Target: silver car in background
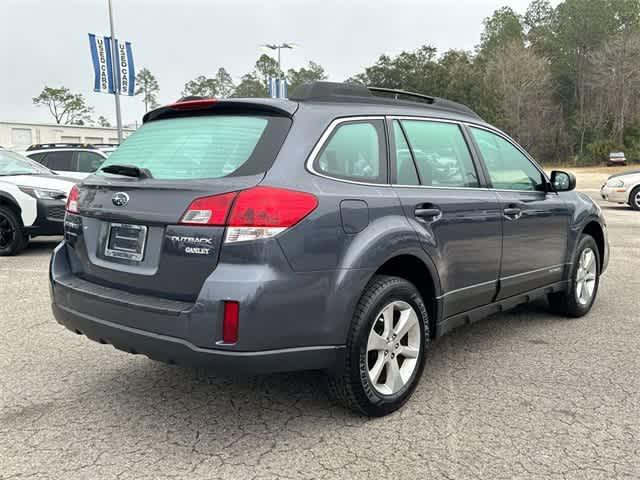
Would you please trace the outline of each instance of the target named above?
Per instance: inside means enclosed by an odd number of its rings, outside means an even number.
[[[629,204],[635,210],[640,210],[640,170],[635,170],[612,175],[603,184],[601,188],[601,197],[607,201],[623,204]]]

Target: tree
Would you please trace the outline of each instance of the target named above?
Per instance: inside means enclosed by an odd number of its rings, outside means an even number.
[[[523,18],[523,22],[526,30],[526,38],[530,45],[540,54],[547,54],[550,49],[550,43],[552,42],[553,26],[555,18],[555,10],[548,0],[533,0],[530,4]]]
[[[567,149],[561,146],[566,143],[563,128],[563,120],[560,107],[553,97],[548,61],[516,40],[509,44],[500,48],[500,55],[492,56],[487,65],[487,83],[495,89],[499,114],[496,121],[497,126],[509,132],[519,143],[533,154],[541,158],[558,160],[557,155],[561,153],[567,154]]]
[[[571,155],[578,163],[594,160],[610,148],[626,148],[629,157],[640,157],[640,0],[560,0],[555,8],[550,0],[532,0],[523,16],[507,6],[497,10],[485,20],[479,44],[474,53],[451,50],[439,56],[435,49],[428,45],[393,56],[383,54],[371,65],[347,80],[361,84],[399,89],[448,98],[468,105],[487,121],[507,130],[542,161],[567,159]]]
[[[56,88],[45,86],[39,96],[33,98],[33,104],[37,106],[46,105],[57,124],[70,124],[74,125],[87,123],[91,122],[91,115],[93,108],[88,106],[82,94],[75,94],[65,87]]]
[[[215,80],[217,85],[218,95],[222,98],[227,98],[231,96],[234,90],[234,86],[231,75],[227,72],[225,68],[220,67],[216,73]]]
[[[203,75],[201,75],[186,83],[182,92],[182,97],[191,96],[216,97],[218,94],[218,84],[215,78],[208,78]]]
[[[111,125],[107,118],[103,116],[99,116],[97,120],[97,122],[98,126],[103,127],[107,127],[105,128],[111,127]]]
[[[438,90],[432,93],[470,106],[480,115],[490,121],[495,121],[497,114],[497,103],[495,90],[485,83],[485,65],[477,60],[471,52],[456,50],[449,50],[443,54],[439,61],[439,85]]]
[[[437,51],[433,46],[425,45],[412,52],[403,52],[394,58],[387,55],[381,55],[374,65],[365,68],[364,72],[354,76],[349,80],[367,85],[380,87],[400,89],[421,93],[434,95],[438,90],[440,74],[437,62]]]
[[[501,46],[505,46],[515,42],[524,44],[524,33],[521,16],[516,13],[511,7],[502,7],[494,12],[492,16],[485,19],[483,22],[484,29],[481,35],[480,51],[485,55],[489,55]]]
[[[293,69],[289,69],[287,73],[287,80],[290,92],[294,91],[298,86],[306,82],[318,81],[327,79],[327,76],[322,66],[312,61],[309,61],[307,68],[303,67],[297,70]]]
[[[593,54],[590,59],[591,69],[587,76],[587,83],[593,90],[593,98],[596,102],[590,102],[589,109],[592,114],[593,126],[601,128],[611,125],[611,139],[619,146],[623,145],[626,124],[627,120],[632,120],[636,118],[632,111],[633,105],[640,96],[640,40],[640,33],[634,32],[627,34],[623,31],[607,41],[604,46]]]
[[[186,83],[182,92],[182,97],[191,96],[196,96],[226,98],[231,96],[235,88],[231,76],[224,67],[220,67],[213,78],[208,77],[201,75]]]
[[[283,78],[284,74],[280,69],[276,60],[266,54],[262,54],[256,62],[255,67],[255,73],[263,82],[266,85],[269,77]]]
[[[143,102],[145,106],[145,113],[150,109],[158,108],[159,104],[157,100],[157,95],[159,91],[159,85],[154,75],[146,68],[142,68],[136,75],[136,80],[137,88],[134,95],[143,95]]]
[[[556,83],[556,88],[570,120],[577,139],[577,149],[579,154],[583,153],[589,126],[587,107],[590,96],[587,83],[587,74],[590,69],[591,57],[594,51],[600,48],[615,29],[616,12],[611,7],[611,0],[567,0],[557,5],[553,27],[553,43],[550,55],[552,70]]]
[[[254,98],[267,97],[268,94],[266,84],[260,80],[255,72],[245,74],[241,79],[241,82],[237,85],[233,93],[233,97],[248,98]]]
[[[254,70],[246,74],[241,78],[241,82],[237,85],[233,93],[232,97],[246,97],[250,98],[257,97],[268,97],[267,84],[269,77],[276,77],[281,78],[285,75],[279,68],[276,60],[266,54],[262,54],[255,63]]]

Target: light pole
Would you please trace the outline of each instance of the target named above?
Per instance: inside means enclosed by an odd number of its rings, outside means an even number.
[[[292,43],[283,43],[279,44],[268,44],[262,45],[262,47],[267,48],[271,50],[277,50],[277,56],[278,70],[281,71],[281,49],[292,49],[297,46],[296,45]]]
[[[115,34],[112,7],[112,1],[108,0],[108,6],[110,26],[111,44],[111,52],[112,74],[114,82],[114,94],[115,100],[118,143],[121,144],[123,139],[122,124],[120,101],[119,94],[120,96],[120,90],[119,86],[120,80],[118,76],[119,69],[118,66],[118,53],[116,52],[115,43],[116,39]]]

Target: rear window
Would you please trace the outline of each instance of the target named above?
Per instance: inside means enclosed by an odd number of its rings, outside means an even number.
[[[354,121],[341,123],[332,133],[315,162],[314,166],[319,172],[334,177],[372,183],[386,183],[386,159],[384,126],[382,120],[368,120],[366,121]]]
[[[219,178],[229,176],[252,175],[265,172],[272,164],[291,124],[289,118],[273,116],[218,115],[175,118],[152,121],[145,124],[131,136],[105,160],[101,168],[115,164],[126,164],[148,169],[155,179],[196,179]]]

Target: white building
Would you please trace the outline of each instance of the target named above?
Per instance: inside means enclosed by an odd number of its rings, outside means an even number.
[[[12,149],[23,150],[28,146],[33,144],[54,143],[67,143],[114,144],[118,143],[117,128],[111,128],[84,126],[64,125],[45,123],[8,122],[0,121],[0,146]],[[125,138],[135,130],[135,128],[125,128],[122,133]]]

